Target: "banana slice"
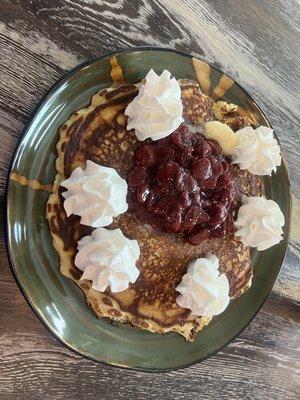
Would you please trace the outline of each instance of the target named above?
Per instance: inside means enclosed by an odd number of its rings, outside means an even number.
[[[233,130],[227,125],[218,121],[210,121],[205,124],[204,129],[204,133],[205,137],[209,139],[213,139],[217,141],[221,147],[225,155],[232,155],[234,150],[238,143],[237,137]]]

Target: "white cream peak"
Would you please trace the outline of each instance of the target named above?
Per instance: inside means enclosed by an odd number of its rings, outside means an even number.
[[[120,229],[111,230],[104,228],[96,228],[90,236],[83,237],[78,243],[78,252],[75,258],[75,264],[83,273],[81,279],[92,280],[92,289],[103,292],[109,287],[112,292],[120,292],[125,290],[129,287],[129,283],[134,283],[139,276],[139,272],[136,263],[140,255],[140,249],[137,241],[126,238]]]
[[[238,143],[234,151],[233,158],[233,163],[239,164],[241,171],[246,169],[253,174],[261,176],[266,175],[271,175],[272,171],[276,172],[276,167],[281,165],[281,160],[280,149],[276,139],[274,137],[272,128],[260,126],[254,130],[251,126],[240,129],[236,132]]]
[[[181,91],[179,83],[175,78],[171,78],[171,73],[165,69],[159,77],[151,68],[145,79],[145,84],[141,86],[138,94],[130,104],[126,108],[125,113],[128,117],[127,130],[134,129],[138,140],[143,141],[150,137],[153,140],[161,139],[171,134],[183,121],[182,115],[183,109],[181,98]]]
[[[113,218],[127,211],[128,207],[126,200],[128,187],[126,181],[112,168],[105,167],[88,160],[86,164],[86,169],[84,170],[80,167],[76,168],[68,179],[62,182],[61,186],[65,187],[67,191],[62,193],[64,199],[64,207],[68,217],[73,214],[81,217],[81,224],[96,227],[103,227],[112,223]]]
[[[222,313],[228,305],[230,300],[229,293],[229,283],[225,274],[219,274],[219,260],[215,255],[211,255],[206,258],[199,258],[192,262],[188,265],[187,272],[183,277],[181,282],[175,289],[181,294],[177,297],[176,301],[179,306],[185,308],[190,309],[192,315],[201,316],[213,316]]]
[[[242,200],[243,205],[239,208],[237,218],[235,225],[237,229],[235,236],[239,237],[242,243],[248,246],[256,248],[260,251],[262,251],[275,245],[281,241],[283,232],[282,228],[285,222],[284,216],[277,203],[272,200],[268,200],[263,197],[248,197],[244,196]]]

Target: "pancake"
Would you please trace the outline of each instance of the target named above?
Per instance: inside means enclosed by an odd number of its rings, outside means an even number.
[[[117,87],[103,90],[93,96],[89,106],[75,112],[60,128],[60,137],[57,147],[58,156],[56,162],[57,175],[48,201],[46,210],[54,245],[60,257],[60,270],[63,275],[75,281],[85,294],[87,302],[97,317],[106,317],[113,321],[128,323],[155,333],[176,332],[184,336],[186,340],[193,341],[197,333],[210,322],[211,317],[191,316],[189,310],[179,307],[175,301],[178,294],[175,289],[186,272],[187,264],[196,258],[214,254],[220,259],[220,271],[225,273],[229,281],[231,298],[237,298],[251,286],[252,272],[249,249],[232,236],[208,240],[197,246],[191,245],[179,235],[160,232],[142,223],[130,212],[118,216],[107,229],[120,228],[126,237],[137,240],[140,246],[141,254],[137,264],[140,274],[136,282],[123,292],[113,293],[108,289],[103,293],[93,290],[90,281],[80,280],[82,273],[74,264],[74,259],[77,252],[77,241],[82,237],[91,233],[94,229],[80,224],[80,217],[73,215],[67,217],[63,207],[63,198],[61,194],[65,189],[60,187],[60,183],[71,175],[72,171],[79,166],[85,169],[85,164],[88,159],[102,165],[114,168],[123,178],[127,179],[135,149],[142,143],[136,139],[134,131],[126,131],[127,119],[124,114],[124,110],[137,94],[140,84],[122,84]],[[187,124],[200,125],[215,118],[212,99],[201,93],[198,83],[188,80],[180,80],[184,110],[183,115]],[[262,179],[233,166],[236,179],[235,186],[238,202],[242,194],[259,196],[263,193]]]

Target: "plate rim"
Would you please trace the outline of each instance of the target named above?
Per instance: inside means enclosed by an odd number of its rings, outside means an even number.
[[[39,320],[51,335],[61,344],[73,352],[85,358],[102,365],[140,372],[151,373],[161,373],[175,371],[195,365],[213,356],[233,342],[249,325],[259,312],[269,296],[277,279],[286,257],[290,238],[292,202],[290,176],[288,164],[281,144],[275,132],[273,131],[280,148],[283,166],[286,172],[289,198],[289,224],[286,236],[285,247],[280,263],[280,267],[271,288],[266,294],[257,310],[244,326],[229,340],[217,349],[202,357],[198,360],[178,366],[169,368],[162,368],[142,367],[125,365],[112,362],[112,363],[97,359],[86,353],[77,349],[66,342],[53,331],[48,321],[31,300],[18,276],[12,256],[11,242],[9,238],[9,226],[8,209],[10,176],[21,143],[25,135],[29,129],[35,116],[40,110],[47,100],[64,81],[83,68],[111,56],[142,51],[163,51],[177,54],[191,59],[195,58],[203,61],[213,68],[231,78],[237,86],[245,92],[254,103],[268,123],[271,128],[273,127],[265,114],[249,92],[232,77],[230,73],[224,72],[212,62],[208,62],[203,55],[199,56],[195,56],[190,53],[167,47],[145,46],[136,46],[134,47],[123,48],[105,52],[100,55],[87,60],[77,65],[71,69],[63,73],[62,76],[51,85],[39,101],[30,114],[23,128],[13,151],[7,172],[4,194],[4,240],[8,262],[15,281],[24,299]]]

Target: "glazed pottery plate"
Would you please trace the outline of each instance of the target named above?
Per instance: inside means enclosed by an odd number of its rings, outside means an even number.
[[[284,241],[264,252],[252,251],[252,258],[254,277],[252,287],[237,300],[232,302],[224,313],[217,317],[202,331],[198,335],[194,343],[188,343],[178,334],[159,335],[121,324],[115,325],[104,319],[97,319],[87,305],[80,289],[70,279],[63,277],[59,271],[59,258],[53,247],[48,225],[45,216],[45,205],[49,194],[48,190],[55,177],[56,144],[58,140],[58,128],[76,110],[88,104],[92,95],[98,90],[111,86],[111,77],[110,54],[106,54],[94,60],[81,65],[70,72],[53,87],[39,105],[26,128],[14,154],[7,186],[7,246],[13,272],[22,291],[31,306],[41,320],[51,332],[69,348],[91,359],[114,365],[148,371],[159,371],[175,369],[195,363],[209,356],[227,344],[245,328],[259,310],[271,289],[282,265],[287,245],[290,213],[290,195],[288,175],[284,161],[275,174],[265,180],[267,195],[278,203],[285,216]],[[166,68],[177,78],[185,78],[197,80],[195,66],[203,65],[188,55],[171,50],[154,48],[140,48],[125,50],[115,54],[122,69],[126,82],[137,82],[144,78],[151,67],[159,74]],[[223,95],[222,99],[235,103],[257,114],[262,125],[269,125],[266,118],[249,95],[234,81]],[[223,73],[211,66],[210,85],[210,94],[217,88]],[[38,191],[38,182],[43,185]]]

